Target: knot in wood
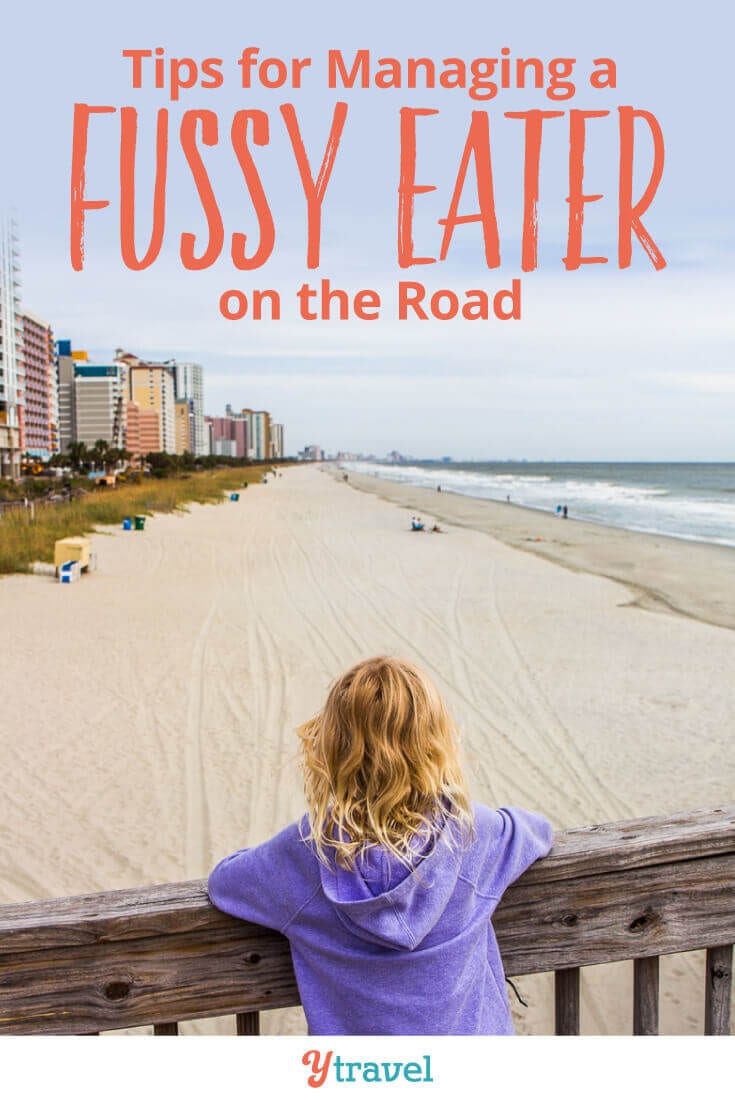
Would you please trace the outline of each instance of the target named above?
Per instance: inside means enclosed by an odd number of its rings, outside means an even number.
[[[247,963],[252,964],[257,964],[262,959],[260,954],[256,952],[252,952],[247,955],[245,959]]]
[[[567,927],[574,927],[578,922],[578,915],[569,913],[562,916],[561,921],[562,924]]]
[[[652,912],[648,911],[636,918],[630,923],[628,928],[630,932],[637,932],[645,928],[650,925],[655,916]]]
[[[104,993],[107,998],[113,1001],[118,1001],[127,997],[130,991],[130,984],[120,981],[113,981],[105,986]]]

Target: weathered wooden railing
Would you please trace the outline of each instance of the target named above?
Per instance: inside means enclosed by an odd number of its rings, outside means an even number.
[[[0,907],[0,1033],[83,1033],[153,1024],[155,1034],[176,1034],[180,1020],[235,1014],[239,1034],[258,1033],[258,1011],[295,1005],[299,1002],[287,940],[273,931],[232,919],[215,910],[208,901],[203,881]],[[706,974],[703,978],[706,1034],[729,1033],[732,951],[735,934],[735,805],[713,811],[619,823],[559,833],[550,857],[536,864],[507,893],[493,920],[508,975],[556,972],[556,1032],[579,1033],[579,974],[582,966],[625,960],[634,960],[634,1033],[655,1034],[658,1029],[658,956],[707,948]]]

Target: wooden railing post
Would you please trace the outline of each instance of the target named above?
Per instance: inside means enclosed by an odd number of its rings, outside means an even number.
[[[706,967],[705,1022],[705,1035],[730,1035],[730,1019],[733,945],[709,948],[707,952]]]
[[[635,959],[634,964],[634,1020],[633,1031],[634,1035],[652,1036],[658,1035],[659,1027],[659,957],[654,957]]]
[[[580,1029],[580,968],[570,968],[560,970],[555,973],[555,1035],[579,1035]]]
[[[236,1016],[236,1032],[238,1036],[256,1036],[260,1034],[259,1012],[238,1013]]]

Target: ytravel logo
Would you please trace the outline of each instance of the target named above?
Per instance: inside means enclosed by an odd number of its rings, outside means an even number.
[[[413,1083],[418,1084],[434,1082],[431,1070],[431,1055],[423,1054],[418,1060],[406,1061],[366,1061],[346,1060],[333,1050],[322,1051],[317,1049],[305,1051],[302,1057],[302,1064],[311,1070],[307,1077],[307,1086],[315,1088],[323,1087],[329,1081],[330,1085],[334,1084],[393,1083]]]

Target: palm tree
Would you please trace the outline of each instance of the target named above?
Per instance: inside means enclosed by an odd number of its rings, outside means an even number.
[[[131,452],[124,448],[113,447],[108,449],[105,455],[105,464],[107,469],[122,464],[127,464],[132,457]]]
[[[67,446],[67,451],[72,469],[81,472],[84,465],[88,463],[88,450],[85,443],[78,441],[73,441]]]
[[[96,468],[104,466],[105,460],[105,456],[109,448],[108,442],[103,439],[98,439],[89,453],[91,461]]]

